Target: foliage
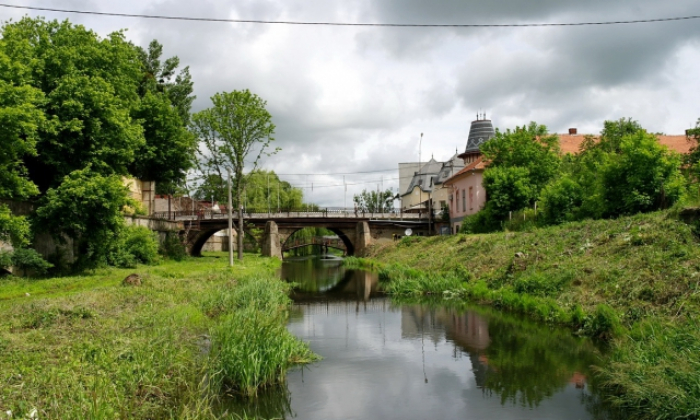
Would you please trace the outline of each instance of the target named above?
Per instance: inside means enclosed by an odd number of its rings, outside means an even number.
[[[524,181],[529,187],[530,193],[529,200],[513,210],[526,207],[534,203],[537,193],[552,179],[558,174],[560,161],[558,156],[559,150],[559,140],[557,136],[548,134],[546,126],[532,122],[528,126],[518,127],[513,131],[509,130],[496,132],[495,137],[486,142],[481,146],[481,150],[486,160],[490,162],[485,172],[485,176],[491,170],[497,168],[522,168],[528,170]],[[487,189],[487,193],[491,199],[491,195]]]
[[[669,207],[675,202],[682,198],[685,191],[685,184],[680,171],[680,156],[659,144],[656,136],[640,130],[633,134],[628,134],[620,139],[619,148],[619,153],[611,157],[602,169],[602,197],[606,204],[606,215],[615,216],[640,212],[646,212]]]
[[[534,186],[528,181],[530,174],[529,169],[522,167],[493,167],[485,171],[483,179],[483,186],[486,191],[489,198],[486,205],[490,211],[486,214],[489,214],[497,220],[505,220],[508,216],[510,212],[521,209],[535,198]]]
[[[163,45],[156,40],[152,40],[147,50],[136,46],[137,53],[141,63],[143,72],[139,90],[140,96],[145,97],[148,93],[163,94],[174,108],[182,123],[189,124],[192,104],[196,98],[193,94],[193,83],[188,67],[186,67],[176,75],[176,70],[180,64],[179,57],[171,57],[162,62]]]
[[[30,248],[17,248],[12,251],[10,259],[13,267],[23,270],[25,277],[28,271],[38,274],[45,274],[53,265],[45,260],[38,252]]]
[[[174,232],[167,232],[163,241],[159,249],[159,253],[167,259],[171,259],[175,261],[181,261],[187,258],[187,250],[185,245],[181,241],[178,234]]]
[[[299,342],[286,328],[287,308],[290,302],[287,296],[290,286],[274,278],[261,276],[245,278],[233,289],[227,288],[218,290],[205,301],[204,309],[207,314],[221,319],[211,331],[212,341],[212,355],[211,374],[219,379],[222,385],[229,387],[247,396],[255,396],[261,387],[282,383],[287,369],[294,363],[308,363],[316,358],[305,343]]]
[[[136,151],[134,160],[130,167],[130,172],[138,178],[147,180],[156,181],[156,187],[161,192],[172,192],[167,191],[169,184],[178,184],[185,179],[186,171],[193,166],[193,156],[196,149],[196,139],[187,129],[176,109],[164,93],[153,93],[149,91],[145,94],[133,115],[143,125],[145,140],[145,144]]]
[[[482,145],[481,150],[489,164],[484,173],[483,183],[488,199],[481,216],[479,225],[466,228],[478,231],[482,228],[494,228],[507,218],[510,213],[532,206],[536,200],[541,189],[557,175],[560,166],[558,139],[557,135],[549,135],[546,127],[532,122],[529,126],[518,127],[513,131],[497,131],[495,137]]]
[[[57,187],[68,174],[91,165],[94,172],[106,175],[115,173],[126,175],[128,166],[134,159],[136,150],[145,143],[139,123],[131,118],[131,113],[138,105],[137,87],[140,76],[140,64],[134,47],[126,41],[122,32],[113,33],[103,39],[93,32],[68,22],[48,21],[41,19],[24,18],[17,22],[5,24],[2,29],[2,49],[12,61],[27,68],[26,85],[42,91],[45,99],[39,107],[48,122],[40,126],[37,138],[37,149],[42,151],[40,156],[26,160],[31,180],[43,191]]]
[[[581,186],[569,176],[565,175],[553,181],[542,190],[539,197],[542,207],[542,216],[544,224],[560,224],[567,221],[577,220],[584,198],[583,190]]]
[[[91,166],[81,170],[77,170],[66,176],[58,188],[48,190],[36,213],[36,220],[39,227],[44,227],[60,241],[64,233],[75,241],[78,257],[77,266],[81,268],[93,268],[104,261],[111,245],[115,243],[124,225],[122,209],[132,202],[127,196],[128,190],[122,183],[120,177],[114,175],[106,176],[93,172]]]
[[[245,211],[252,213],[257,212],[267,212],[268,209],[274,212],[278,210],[297,210],[303,208],[303,194],[302,190],[294,187],[289,183],[281,180],[274,171],[255,170],[245,175],[244,204]]]
[[[158,253],[159,249],[158,237],[156,233],[145,227],[135,226],[127,226],[119,231],[118,237],[112,245],[108,258],[108,262],[112,265],[123,268],[135,268],[137,264],[153,264],[159,261]]]
[[[361,212],[378,213],[384,212],[393,209],[396,196],[390,188],[385,191],[368,190],[364,189],[361,193],[353,195],[353,201],[357,210]]]
[[[254,168],[273,140],[275,127],[272,121],[272,117],[266,109],[266,102],[248,90],[217,94],[212,97],[213,107],[196,113],[192,118],[192,130],[200,142],[199,156],[199,167],[205,176],[215,175],[224,180],[227,168],[232,169],[234,177],[233,184],[234,194],[234,209],[243,205],[243,193],[245,186],[244,167],[249,155],[254,154],[253,163]],[[239,212],[238,229],[238,258],[243,259],[243,215]]]
[[[692,175],[694,176],[696,182],[700,177],[700,118],[696,121],[696,126],[692,129],[687,130],[688,140],[694,142],[694,146],[692,148],[690,152],[686,157],[684,163],[690,167]]]
[[[13,216],[10,210],[7,206],[0,204],[0,241],[5,242],[10,242],[15,247],[21,248],[27,246],[29,243],[30,231],[30,225],[27,219],[22,216]]]
[[[44,99],[40,90],[25,83],[29,77],[28,70],[21,62],[13,60],[5,54],[5,41],[0,38],[0,136],[2,143],[0,150],[0,198],[22,199],[34,195],[38,192],[36,186],[27,178],[26,169],[23,159],[28,156],[37,156],[36,148],[37,136],[40,126],[45,123],[44,115],[38,108]]]

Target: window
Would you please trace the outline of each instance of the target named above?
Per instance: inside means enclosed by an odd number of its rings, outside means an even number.
[[[466,194],[465,190],[462,190],[462,212],[466,212]]]
[[[473,210],[473,204],[474,198],[473,187],[469,187],[469,207],[470,211]]]

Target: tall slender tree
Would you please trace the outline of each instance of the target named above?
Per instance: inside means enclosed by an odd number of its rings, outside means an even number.
[[[218,175],[220,179],[225,179],[228,170],[232,171],[234,176],[235,206],[238,210],[238,259],[243,260],[243,232],[242,195],[246,179],[244,175],[246,160],[252,156],[252,168],[256,168],[261,157],[267,154],[276,153],[279,149],[270,152],[268,148],[273,140],[275,126],[272,122],[272,116],[266,109],[266,101],[247,90],[217,93],[212,98],[213,106],[193,115],[191,128],[199,140],[198,162],[201,170],[205,176]]]

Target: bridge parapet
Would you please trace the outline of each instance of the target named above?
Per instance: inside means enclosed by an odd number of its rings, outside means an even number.
[[[252,212],[244,211],[243,216],[244,220],[261,220],[293,218],[342,219],[377,220],[412,220],[416,221],[423,220],[428,220],[428,213],[406,213],[399,210],[395,210],[379,212],[364,212],[360,210],[339,208],[323,208],[325,209],[312,210],[296,209],[271,211],[269,212]],[[153,218],[160,219],[178,221],[199,220],[216,220],[227,219],[228,215],[225,209],[220,211],[214,211],[210,210],[158,212],[153,214]],[[233,211],[233,218],[238,220],[238,211]]]

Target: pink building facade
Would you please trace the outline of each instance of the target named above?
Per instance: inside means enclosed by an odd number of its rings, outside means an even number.
[[[471,123],[469,135],[465,152],[457,156],[464,161],[465,167],[443,183],[450,190],[449,199],[450,223],[452,233],[458,233],[465,217],[475,214],[483,208],[487,199],[482,183],[485,166],[480,150],[481,145],[494,136],[495,132],[491,120],[486,119],[484,115],[477,115],[477,119]]]
[[[482,209],[486,202],[486,193],[482,185],[483,175],[485,167],[481,157],[478,157],[476,161],[472,162],[445,183],[450,190],[449,199],[450,223],[453,234],[458,232],[465,217],[475,214]]]

